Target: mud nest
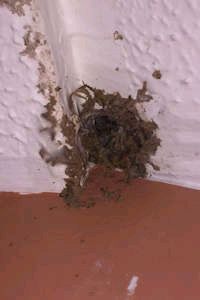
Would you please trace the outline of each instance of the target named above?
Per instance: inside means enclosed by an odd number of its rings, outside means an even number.
[[[109,94],[102,90],[94,88],[84,84],[71,95],[69,101],[72,111],[75,105],[78,118],[77,143],[78,147],[79,161],[82,156],[82,172],[73,172],[79,175],[79,179],[76,175],[76,180],[69,178],[66,182],[66,187],[60,195],[64,197],[67,204],[78,203],[77,192],[82,188],[76,183],[81,180],[81,176],[86,177],[86,170],[89,164],[102,165],[110,169],[119,169],[124,171],[126,181],[132,178],[143,178],[147,176],[147,165],[151,164],[156,171],[160,168],[151,162],[151,156],[154,155],[160,143],[160,139],[156,135],[157,124],[152,120],[143,120],[137,108],[137,104],[150,101],[152,98],[147,92],[146,82],[144,82],[142,89],[139,89],[134,100],[131,96],[124,98],[118,93]],[[77,104],[79,100],[85,101],[80,108]]]

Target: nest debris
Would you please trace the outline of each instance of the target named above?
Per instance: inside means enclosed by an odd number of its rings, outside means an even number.
[[[66,148],[66,156],[71,157],[71,161],[68,160],[66,186],[60,194],[69,206],[83,206],[80,200],[80,194],[87,176],[89,164],[101,165],[110,169],[119,169],[124,171],[126,181],[132,178],[145,178],[147,175],[147,165],[150,164],[156,171],[160,168],[151,162],[151,156],[155,154],[157,149],[160,144],[160,140],[157,136],[156,131],[158,127],[156,123],[152,120],[143,120],[137,108],[137,103],[147,102],[153,99],[147,92],[147,83],[144,82],[142,88],[138,90],[135,100],[131,96],[124,98],[118,93],[105,93],[104,90],[93,88],[85,84],[72,93],[69,99],[70,110],[75,113],[79,124],[76,133],[76,146],[70,154]],[[84,104],[78,110],[77,100],[83,100]]]

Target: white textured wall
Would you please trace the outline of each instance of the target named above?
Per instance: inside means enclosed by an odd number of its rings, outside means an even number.
[[[200,69],[199,57],[200,49],[200,6],[198,0],[109,0],[105,1],[93,0],[56,0],[37,0],[44,20],[46,32],[54,58],[58,83],[63,87],[62,103],[68,108],[64,93],[68,93],[84,81],[91,85],[111,91],[118,91],[124,95],[134,94],[141,85],[143,80],[147,80],[150,92],[154,97],[154,101],[145,106],[148,117],[152,117],[159,124],[159,135],[162,141],[162,146],[153,160],[161,167],[160,173],[151,170],[153,179],[200,188],[200,140],[199,136],[200,128],[200,81],[199,77]],[[20,17],[12,14],[5,8],[0,8],[0,43],[1,47],[0,60],[0,189],[24,192],[53,191],[59,191],[62,186],[63,170],[50,168],[39,158],[38,151],[45,138],[38,132],[43,123],[40,117],[45,100],[37,92],[35,87],[38,82],[37,62],[27,57],[21,57],[18,53],[24,49],[23,36],[25,32],[23,26],[29,24],[32,16],[27,7],[26,16]],[[157,80],[151,76],[154,69],[159,69],[162,74],[161,80]],[[113,34],[117,29],[123,36],[123,40],[115,40]]]
[[[27,55],[20,54],[25,48],[23,37],[28,30],[27,25],[32,27],[33,31],[38,30],[43,30],[42,24],[35,24],[36,28],[34,28],[33,18],[35,13],[27,6],[25,9],[25,16],[20,16],[13,14],[5,7],[0,7],[0,105],[0,191],[34,192],[53,191],[61,191],[63,184],[63,170],[53,168],[47,165],[40,157],[38,153],[42,145],[48,148],[52,146],[46,134],[39,131],[48,125],[40,116],[44,109],[44,105],[48,102],[43,95],[39,94],[36,86],[39,82],[39,77],[38,64],[41,59],[51,71],[47,76],[53,77],[53,67],[48,53],[45,54],[45,60],[42,56],[46,50],[39,46],[36,50],[36,57],[32,58]]]
[[[193,187],[200,188],[200,85],[200,17],[200,6],[198,0],[183,0],[179,1],[169,0],[109,0],[105,1],[93,0],[62,0],[52,1],[45,0],[40,1],[44,13],[50,12],[46,23],[51,37],[51,31],[56,32],[56,43],[52,41],[54,52],[60,55],[57,65],[62,61],[66,66],[71,64],[71,69],[62,69],[61,77],[68,76],[68,90],[84,81],[91,85],[111,91],[119,91],[124,95],[135,94],[137,88],[141,86],[142,80],[147,80],[150,92],[154,97],[154,101],[146,105],[147,115],[155,120],[159,126],[159,134],[162,141],[162,146],[159,150],[154,160],[161,168],[160,172],[152,171],[152,179],[165,181]],[[155,69],[159,69],[162,74],[162,80],[157,80],[151,76]],[[114,40],[113,33],[117,30],[124,36],[123,40]],[[115,71],[117,66],[120,71]]]

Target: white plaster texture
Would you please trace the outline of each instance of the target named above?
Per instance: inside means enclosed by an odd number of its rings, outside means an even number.
[[[162,141],[162,145],[153,160],[160,166],[160,172],[149,169],[150,179],[173,183],[200,189],[200,139],[199,135],[200,129],[200,80],[199,76],[200,70],[199,58],[200,48],[200,21],[199,17],[200,9],[199,0],[183,0],[179,1],[169,0],[113,0],[103,1],[93,0],[77,1],[64,0],[52,1],[45,0],[39,1],[48,28],[49,38],[53,51],[60,79],[67,78],[67,91],[69,92],[76,87],[83,81],[91,85],[110,91],[118,91],[125,96],[129,94],[135,95],[137,89],[142,86],[142,81],[147,80],[149,90],[155,100],[140,107],[143,115],[154,119],[159,127],[158,133]],[[159,81],[151,75],[157,69],[161,71],[162,77]],[[114,39],[115,30],[122,34],[123,39]]]
[[[13,14],[5,7],[0,7],[0,89],[0,190],[27,193],[31,192],[58,191],[62,190],[63,184],[64,170],[62,166],[54,168],[46,164],[39,155],[40,147],[44,146],[48,149],[52,149],[52,144],[48,135],[44,132],[39,131],[48,125],[46,121],[40,115],[45,111],[44,106],[48,101],[47,97],[39,94],[37,86],[40,75],[38,69],[40,60],[46,65],[46,79],[52,86],[56,84],[56,79],[54,73],[54,69],[48,47],[44,45],[39,45],[34,58],[30,57],[28,53],[26,55],[20,54],[26,48],[24,44],[24,36],[31,27],[34,32],[43,31],[43,26],[36,11],[26,5],[24,17]],[[33,22],[33,17],[37,20],[37,24]],[[45,38],[41,39],[41,44],[44,43]]]
[[[111,92],[118,91],[125,96],[129,94],[135,95],[137,89],[141,86],[143,81],[147,79],[149,91],[154,97],[153,101],[139,108],[144,117],[153,118],[159,126],[158,134],[161,139],[162,144],[153,160],[160,168],[160,172],[149,169],[150,179],[173,183],[196,188],[200,188],[200,81],[199,75],[200,71],[199,57],[200,49],[200,8],[198,0],[183,0],[179,1],[169,0],[109,0],[105,1],[93,0],[59,0],[55,1],[45,0],[37,0],[44,22],[47,38],[52,50],[58,83],[62,88],[62,93],[61,103],[68,113],[66,96],[83,82]],[[0,189],[4,190],[25,192],[58,191],[62,188],[63,169],[49,167],[40,159],[38,152],[40,145],[44,143],[44,137],[39,131],[44,121],[40,118],[40,114],[43,109],[44,100],[35,87],[38,81],[37,62],[27,57],[20,56],[19,52],[23,50],[24,25],[30,24],[31,14],[27,7],[25,16],[21,17],[13,15],[5,8],[0,8],[0,42],[2,50],[0,54],[0,91],[1,95],[0,104]],[[157,69],[161,70],[162,78],[158,80],[152,77],[152,72]],[[116,30],[122,35],[124,39],[115,39],[113,34]]]

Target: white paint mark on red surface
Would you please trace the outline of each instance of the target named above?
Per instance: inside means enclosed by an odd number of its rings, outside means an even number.
[[[132,297],[135,293],[136,288],[138,284],[139,277],[137,276],[133,276],[130,281],[129,286],[128,284],[127,291],[128,296],[127,300],[131,295]]]
[[[97,260],[95,264],[96,268],[98,269],[102,269],[103,267],[103,262],[101,260]]]

